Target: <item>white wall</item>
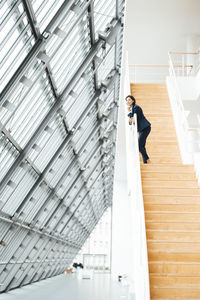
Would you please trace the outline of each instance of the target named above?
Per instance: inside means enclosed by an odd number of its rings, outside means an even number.
[[[168,51],[174,51],[191,50],[199,45],[200,21],[200,0],[127,0],[127,13],[126,20],[125,41],[126,47],[129,53],[129,64],[168,64]]]

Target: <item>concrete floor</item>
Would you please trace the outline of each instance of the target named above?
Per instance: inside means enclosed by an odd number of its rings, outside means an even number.
[[[11,291],[0,295],[0,300],[45,300],[110,300],[128,300],[133,299],[128,296],[128,286],[124,286],[121,282],[113,281],[111,278],[110,274],[95,274],[92,279],[79,279],[76,274],[64,274],[36,283],[17,289]]]

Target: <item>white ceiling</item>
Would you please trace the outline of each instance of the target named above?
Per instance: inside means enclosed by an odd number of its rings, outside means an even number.
[[[173,50],[179,51],[188,49],[191,50],[200,46],[200,0],[127,0],[127,5],[125,33],[125,44],[129,54],[129,64],[168,64],[168,57],[167,55],[168,51]]]

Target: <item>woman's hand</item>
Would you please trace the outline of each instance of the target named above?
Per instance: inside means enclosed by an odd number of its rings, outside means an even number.
[[[135,121],[133,117],[131,118],[129,118],[129,125],[135,124]]]
[[[133,118],[129,118],[129,125],[135,124],[134,123],[134,119]]]

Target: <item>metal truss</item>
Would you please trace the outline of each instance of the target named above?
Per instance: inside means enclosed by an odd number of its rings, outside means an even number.
[[[2,167],[0,171],[0,226],[1,230],[0,245],[0,292],[2,292],[63,273],[73,260],[107,208],[112,205],[112,197],[117,120],[120,82],[120,75],[123,35],[123,17],[125,0],[61,0],[49,1],[19,0],[13,1],[5,0],[0,3],[0,25],[2,36],[0,65],[2,69],[0,81],[0,159]]]

